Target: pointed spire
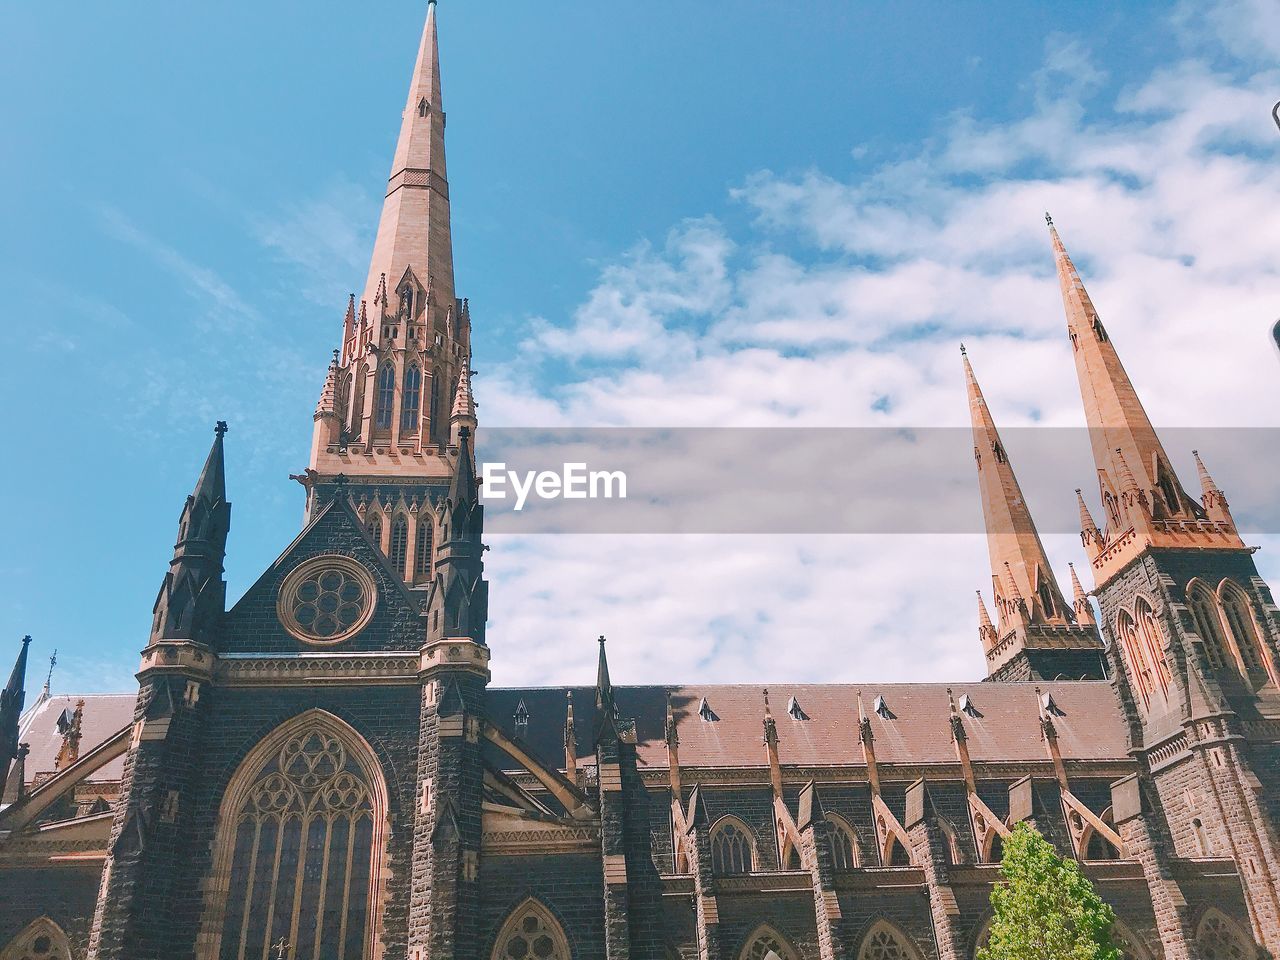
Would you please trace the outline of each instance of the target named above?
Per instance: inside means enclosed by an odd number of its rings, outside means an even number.
[[[1202,502],[1207,515],[1212,520],[1234,524],[1225,495],[1208,472],[1197,450],[1192,450],[1202,491]]]
[[[602,634],[598,638],[598,664],[596,688],[596,706],[598,711],[608,717],[614,716],[616,712],[613,689],[610,677],[605,646],[606,638]]]
[[[397,305],[388,303],[389,285],[397,285],[410,267],[424,289],[429,283],[442,312],[438,320],[443,324],[444,312],[454,306],[454,283],[450,228],[449,195],[444,145],[445,125],[442,96],[435,4],[430,2],[411,77],[363,298],[393,314]],[[380,304],[378,294],[380,284],[385,291]]]
[[[6,785],[10,766],[19,756],[19,723],[25,701],[25,677],[28,658],[28,649],[31,642],[31,636],[24,636],[7,684],[0,693],[0,791]]]
[[[1077,497],[1080,517],[1081,537],[1083,546],[1088,550],[1092,560],[1103,549],[1104,543],[1103,537],[1094,520],[1080,488],[1076,488],[1075,493]]]
[[[205,642],[225,609],[225,583],[222,578],[231,507],[226,500],[224,438],[228,428],[225,421],[218,421],[215,427],[215,438],[192,494],[187,497],[180,519],[178,538],[172,559],[153,608],[152,642],[162,639],[185,639]]]
[[[566,690],[566,715],[563,744],[564,748],[564,759],[566,775],[571,781],[577,782],[577,747],[572,690]]]
[[[1064,598],[1054,577],[1044,548],[968,356],[962,352],[962,360],[966,378],[977,467],[992,570],[998,601],[1003,597],[1005,602],[999,606],[1003,630],[1009,606],[1024,598],[1031,598],[1027,606],[1032,622],[1064,623],[1070,620]]]
[[[996,645],[998,634],[990,618],[989,613],[983,598],[981,591],[976,591],[979,621],[979,635],[984,652],[988,652]]]
[[[1082,586],[1073,564],[1069,564],[1069,568],[1073,591],[1073,605],[1077,622],[1082,625],[1095,626],[1096,621],[1092,607],[1089,601],[1087,593]]]
[[[1158,519],[1187,513],[1191,503],[1179,483],[1166,454],[1075,267],[1051,219],[1047,217],[1076,368],[1097,469],[1111,478],[1113,485],[1120,487],[1118,458],[1126,459],[1138,486]]]
[[[224,421],[217,421],[215,428],[215,438],[192,495],[196,499],[203,499],[211,505],[225,500],[225,478],[224,445],[223,439],[228,431],[228,424]]]
[[[477,498],[477,486],[474,462],[471,450],[470,429],[464,425],[459,429],[457,459],[451,480],[449,498],[455,504],[473,501]]]
[[[472,372],[468,358],[463,363],[456,388],[450,422],[451,444],[456,446],[459,442],[460,432],[464,427],[470,430],[473,435],[477,425],[476,406],[473,395],[471,381]]]

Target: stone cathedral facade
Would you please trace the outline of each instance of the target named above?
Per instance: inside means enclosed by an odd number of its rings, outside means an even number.
[[[1057,232],[1049,225],[1073,354],[1095,449],[1100,515],[1079,502],[1096,611],[1073,569],[1068,597],[1055,578],[967,356],[965,362],[980,490],[989,533],[995,618],[979,595],[979,633],[990,677],[944,684],[614,686],[602,637],[594,687],[504,690],[490,686],[486,580],[475,466],[469,303],[455,291],[435,6],[429,4],[365,287],[348,305],[315,413],[304,528],[230,609],[222,573],[231,522],[222,425],[185,506],[139,667],[137,696],[56,698],[47,689],[25,710],[26,644],[0,701],[0,960],[946,960],[972,958],[984,935],[1003,840],[1017,821],[1030,821],[1066,855],[1077,858],[1120,919],[1115,934],[1129,960],[1258,960],[1280,952],[1280,614],[1235,526],[1225,495],[1201,466],[1198,498],[1182,487]]]

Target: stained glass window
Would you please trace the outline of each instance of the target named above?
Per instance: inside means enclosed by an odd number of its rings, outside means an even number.
[[[421,394],[421,372],[416,364],[410,364],[405,373],[402,403],[401,430],[408,431],[417,429]]]
[[[378,376],[377,397],[375,416],[375,426],[379,429],[389,429],[391,425],[395,386],[395,374],[394,367],[388,362],[381,369]]]
[[[711,838],[711,849],[713,872],[722,875],[745,874],[751,872],[754,862],[754,846],[746,827],[739,821],[727,817],[714,828]]]

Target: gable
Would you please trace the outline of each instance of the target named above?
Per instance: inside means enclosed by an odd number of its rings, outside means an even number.
[[[353,652],[391,650],[418,650],[425,638],[424,622],[416,601],[370,539],[348,503],[335,501],[325,507],[225,616],[217,645],[218,653],[267,654],[310,652]],[[316,577],[333,569],[335,591],[318,597]],[[281,620],[281,606],[288,618],[297,613],[293,626],[301,632],[310,630],[314,639],[309,642],[294,636]],[[279,603],[283,587],[290,601]],[[336,624],[332,618],[344,614]]]

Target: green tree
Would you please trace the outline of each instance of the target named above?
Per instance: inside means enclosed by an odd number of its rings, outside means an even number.
[[[990,894],[994,912],[988,943],[978,951],[978,960],[1122,960],[1122,954],[1111,942],[1111,932],[1115,917],[1113,910],[1100,898],[1075,860],[1063,859],[1035,829],[1022,822],[1005,841],[1000,880]]]

